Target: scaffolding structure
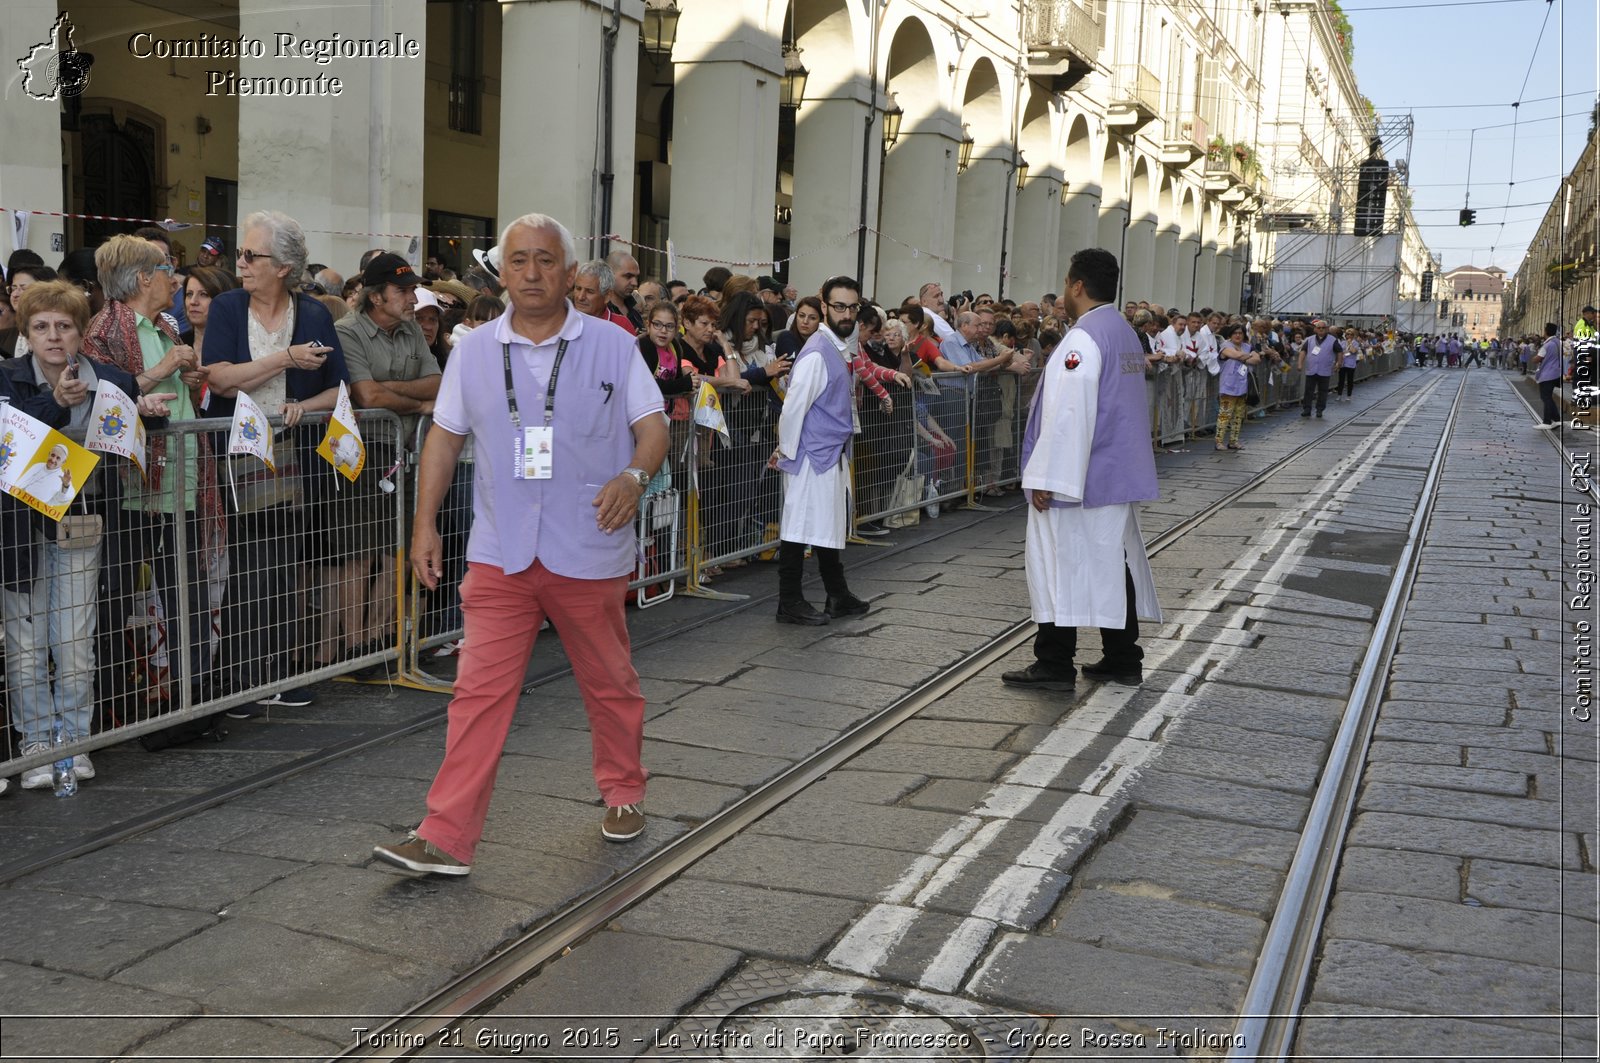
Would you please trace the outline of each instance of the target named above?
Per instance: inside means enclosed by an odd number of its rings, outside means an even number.
[[[1281,167],[1287,177],[1308,172],[1315,178],[1296,196],[1270,198],[1258,217],[1258,228],[1270,237],[1262,285],[1262,309],[1274,316],[1317,316],[1364,325],[1392,321],[1397,311],[1403,247],[1410,192],[1407,185],[1415,122],[1410,114],[1390,117],[1340,119],[1335,128],[1345,143],[1367,143],[1375,149],[1371,154],[1387,163],[1387,183],[1381,213],[1361,201],[1361,180],[1367,158],[1355,163],[1340,159],[1330,164],[1302,130],[1298,155]]]

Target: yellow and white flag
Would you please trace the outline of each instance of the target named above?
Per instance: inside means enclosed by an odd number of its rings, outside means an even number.
[[[143,477],[145,473],[146,430],[139,416],[135,401],[113,383],[102,378],[98,382],[85,445],[88,450],[120,455],[133,461]]]
[[[276,472],[273,449],[273,433],[266,414],[257,403],[241,390],[236,397],[236,406],[229,441],[228,454],[249,454],[257,456],[271,471]]]
[[[725,445],[731,446],[731,438],[721,406],[718,394],[710,382],[703,380],[696,398],[693,416],[694,424],[711,429],[720,435]]]
[[[46,424],[7,404],[0,403],[0,489],[53,520],[59,521],[101,459]]]
[[[335,406],[328,425],[328,431],[317,449],[318,453],[349,481],[354,482],[365,466],[366,452],[346,384],[341,381]]]

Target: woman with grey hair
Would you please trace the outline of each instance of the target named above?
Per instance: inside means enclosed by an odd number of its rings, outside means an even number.
[[[178,582],[181,577],[188,583],[189,655],[174,668],[174,681],[198,690],[207,672],[210,620],[202,547],[207,519],[215,527],[218,511],[214,493],[215,471],[207,438],[189,435],[181,461],[170,451],[171,436],[155,432],[147,441],[144,477],[130,466],[123,467],[120,519],[106,540],[106,576],[113,613],[107,618],[120,629],[126,618],[144,612],[138,584],[141,565],[152,565],[166,618],[179,618]],[[94,250],[95,267],[107,304],[91,321],[83,345],[84,354],[132,375],[140,391],[176,394],[169,407],[174,420],[194,420],[207,374],[194,348],[181,340],[176,324],[166,311],[171,305],[173,267],[163,244],[127,234],[114,236]],[[186,557],[179,577],[177,521],[185,521]],[[176,630],[168,626],[168,647],[180,645]]]
[[[211,416],[232,418],[237,394],[245,393],[270,416],[281,415],[283,428],[274,446],[278,465],[274,475],[253,458],[241,457],[231,473],[236,498],[228,519],[229,574],[221,669],[237,689],[279,684],[280,690],[259,700],[262,705],[307,705],[313,698],[304,688],[280,689],[295,670],[288,659],[304,516],[302,470],[311,468],[317,432],[296,429],[306,411],[331,411],[348,373],[330,312],[316,298],[297,290],[308,256],[301,225],[280,211],[258,211],[245,218],[236,263],[242,288],[221,293],[211,303],[202,359],[211,372]]]

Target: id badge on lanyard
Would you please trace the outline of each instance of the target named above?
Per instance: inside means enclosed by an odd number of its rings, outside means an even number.
[[[569,342],[564,339],[559,343],[551,370],[544,407],[544,422],[542,426],[523,427],[515,395],[508,344],[503,344],[503,360],[508,406],[513,427],[514,463],[513,467],[515,478],[521,480],[547,480],[553,477],[554,436],[553,431],[553,404],[559,370]]]

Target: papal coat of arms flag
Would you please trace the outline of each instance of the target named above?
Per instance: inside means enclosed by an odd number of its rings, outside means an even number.
[[[250,396],[242,391],[236,397],[236,404],[229,441],[228,454],[249,454],[257,456],[271,471],[276,472],[273,450],[273,440],[272,429],[265,412]]]
[[[145,475],[146,430],[138,414],[136,403],[116,385],[102,378],[98,381],[95,401],[91,414],[85,445],[89,450],[120,455],[133,461],[140,471],[141,475]]]

